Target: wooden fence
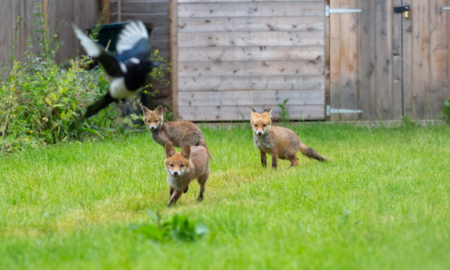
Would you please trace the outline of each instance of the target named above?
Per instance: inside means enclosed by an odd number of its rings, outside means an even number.
[[[209,120],[240,120],[249,118],[248,108],[253,106],[259,110],[270,107],[276,108],[287,97],[291,119],[370,120],[397,120],[404,116],[414,119],[437,119],[445,100],[450,98],[450,9],[450,0],[241,0],[174,0],[170,10],[170,0],[4,0],[0,0],[0,67],[10,65],[14,29],[17,17],[21,17],[15,58],[21,60],[26,47],[26,36],[32,35],[32,15],[36,10],[36,3],[42,4],[48,16],[49,33],[57,33],[64,44],[57,56],[58,61],[72,56],[81,49],[71,29],[72,22],[85,29],[94,25],[102,4],[109,4],[109,21],[113,22],[139,19],[153,25],[152,46],[173,62],[172,89],[156,84],[161,93],[152,103],[151,107],[161,104],[172,94],[175,118],[198,121]],[[361,9],[362,13],[332,13],[328,18],[324,12],[327,5],[333,8]],[[394,13],[393,7],[410,5],[409,17]],[[338,109],[362,111],[364,113],[338,113]],[[333,113],[326,117],[327,104]]]
[[[72,57],[81,51],[81,47],[72,30],[73,22],[82,28],[88,28],[94,25],[97,21],[100,8],[102,2],[89,0],[0,0],[0,67],[9,67],[11,63],[11,58],[13,50],[12,46],[14,39],[14,28],[18,26],[18,32],[15,56],[16,60],[23,60],[25,51],[27,47],[27,36],[33,35],[33,13],[37,12],[37,4],[42,5],[42,11],[47,14],[47,23],[49,32],[51,36],[58,34],[58,40],[64,43],[56,56],[57,61],[61,61],[68,58]],[[20,23],[16,24],[19,17]]]
[[[258,1],[246,0],[237,1],[229,0],[204,1],[200,0],[174,0],[172,11],[173,26],[172,31],[172,56],[174,75],[172,80],[173,92],[174,116],[178,119],[197,121],[243,120],[250,118],[250,107],[261,111],[272,107],[276,118],[281,109],[277,105],[289,98],[287,108],[292,119],[325,119],[325,5],[323,0],[307,1],[300,0],[281,3],[275,0]]]
[[[450,6],[450,0],[379,0],[375,1],[361,0],[331,0],[331,8],[339,8],[362,9],[362,13],[331,14],[330,29],[331,63],[330,67],[331,73],[330,104],[333,109],[363,110],[363,114],[332,114],[330,120],[398,120],[405,116],[415,119],[438,119],[445,100],[450,98],[449,82],[450,78],[450,11],[444,8]],[[403,13],[394,13],[393,7],[410,6],[409,17]]]

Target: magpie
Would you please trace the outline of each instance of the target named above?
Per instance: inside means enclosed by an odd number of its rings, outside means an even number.
[[[126,25],[120,34],[116,45],[117,51],[117,56],[106,50],[103,46],[94,41],[75,25],[73,27],[76,35],[88,55],[100,63],[108,75],[114,78],[110,83],[108,93],[95,103],[88,107],[87,111],[82,119],[88,119],[110,104],[131,96],[143,86],[144,86],[147,74],[151,72],[153,68],[159,66],[159,62],[149,60],[148,58],[151,52],[151,47],[147,30],[141,21],[132,21]]]

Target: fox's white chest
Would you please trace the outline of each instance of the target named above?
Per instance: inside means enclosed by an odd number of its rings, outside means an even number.
[[[184,190],[186,186],[186,182],[188,183],[190,182],[189,179],[186,179],[186,175],[183,175],[189,172],[189,171],[190,170],[186,169],[182,176],[178,176],[178,177],[172,175],[170,171],[168,169],[168,173],[167,182],[169,186],[178,190]],[[186,181],[187,180],[189,181]]]
[[[269,134],[264,135],[266,136],[260,136],[254,135],[254,138],[255,146],[259,149],[265,152],[271,152],[272,148],[272,146],[269,139]]]

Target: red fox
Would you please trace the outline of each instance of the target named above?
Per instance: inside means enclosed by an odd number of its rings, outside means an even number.
[[[180,121],[164,123],[162,111],[162,106],[159,106],[153,111],[143,106],[144,121],[151,133],[152,139],[157,143],[164,147],[167,145],[171,145],[182,148],[187,145],[196,146],[202,146],[206,148],[210,158],[214,159],[211,155],[207,146],[203,133],[194,123],[187,121]]]
[[[167,181],[170,187],[170,199],[168,203],[168,207],[175,205],[182,194],[187,192],[191,181],[197,179],[200,186],[199,194],[197,200],[198,202],[202,201],[205,190],[205,185],[209,175],[209,157],[207,149],[201,146],[192,146],[187,145],[182,148],[181,152],[177,153],[171,144],[165,146],[166,157],[165,162],[165,166],[168,172]]]
[[[267,164],[266,152],[272,156],[272,166],[274,169],[278,169],[278,158],[285,160],[289,160],[291,162],[291,166],[298,166],[298,159],[295,154],[299,151],[306,156],[321,161],[327,161],[327,159],[306,145],[300,142],[299,137],[291,130],[286,128],[275,126],[271,126],[271,116],[272,108],[270,111],[260,114],[253,109],[250,110],[252,111],[251,118],[251,123],[254,135],[254,141],[256,146],[260,151],[260,155],[262,164],[265,168]]]

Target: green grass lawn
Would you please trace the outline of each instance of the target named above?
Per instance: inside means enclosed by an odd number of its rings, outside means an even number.
[[[148,132],[129,137],[89,143],[72,143],[39,151],[31,150],[0,160],[0,269],[261,269],[450,269],[450,126],[424,128],[364,128],[349,125],[298,125],[294,129],[302,141],[330,159],[329,163],[322,163],[299,156],[300,167],[288,169],[289,161],[280,161],[280,171],[261,167],[259,153],[253,144],[250,126],[243,128],[203,128],[211,152],[214,157],[203,203],[195,203],[199,185],[194,181],[188,193],[183,195],[175,208],[166,209],[169,194],[162,147],[153,142]],[[210,233],[203,239],[193,243],[156,243],[126,229],[129,223],[148,223],[147,208],[160,212],[165,220],[177,213],[207,223]]]

